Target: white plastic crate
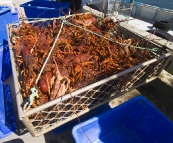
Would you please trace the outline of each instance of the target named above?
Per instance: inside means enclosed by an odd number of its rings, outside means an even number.
[[[169,58],[172,54],[166,50],[160,50],[159,55],[155,58],[120,72],[116,74],[96,82],[78,90],[71,93],[72,94],[67,94],[52,101],[50,101],[42,105],[25,112],[23,111],[21,106],[23,99],[21,94],[17,94],[16,99],[17,97],[17,102],[19,117],[32,135],[34,136],[38,136],[58,127],[72,120],[73,119],[77,118],[76,113],[80,116],[101,105],[127,92],[151,81],[157,77],[166,64]],[[158,48],[162,48],[157,45],[138,35],[137,35],[123,27],[119,25],[118,30],[124,38],[132,38],[140,42],[140,46],[144,45],[148,42],[148,48],[152,48],[154,47]],[[21,83],[22,79],[15,57],[14,49],[10,48],[10,52],[12,61],[13,74],[15,85],[16,94],[21,90],[21,86],[19,80]],[[11,31],[12,25],[9,25],[9,31]],[[47,20],[40,20],[41,22],[45,22]],[[51,22],[50,18],[47,22]],[[13,35],[9,35],[10,38]],[[71,98],[71,97],[73,97],[73,102]]]

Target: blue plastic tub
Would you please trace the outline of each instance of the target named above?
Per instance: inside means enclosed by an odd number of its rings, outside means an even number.
[[[62,16],[70,14],[69,13],[69,9],[70,3],[66,2],[62,2],[48,1],[41,1],[37,0],[39,1],[33,1],[27,2],[21,5],[20,6],[24,8],[25,13],[28,19],[29,18],[50,18]]]
[[[11,9],[9,7],[5,6],[0,6],[0,47],[3,43],[3,40],[7,40],[7,37],[6,24],[8,24],[12,22],[12,18]]]
[[[10,7],[6,6],[0,6],[0,77],[2,82],[3,80],[3,82],[12,75],[12,69],[11,65],[9,49],[8,44],[8,38],[7,34],[6,25],[19,20],[18,16],[18,12],[16,8],[15,11],[16,12],[11,13],[11,11]]]
[[[10,90],[10,86],[8,85],[6,85],[1,82],[0,83],[0,106],[1,104],[0,109],[0,139],[5,137],[9,135],[14,132],[17,128],[16,123],[13,107],[11,94]]]
[[[76,142],[77,143],[90,143],[90,141],[93,143],[173,143],[173,123],[156,108],[147,100],[143,96],[139,96],[134,98],[123,104],[111,110],[91,119],[87,121],[82,123],[83,130],[80,124],[74,127],[72,131],[73,136]]]

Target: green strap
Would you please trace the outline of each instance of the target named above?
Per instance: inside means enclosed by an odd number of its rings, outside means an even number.
[[[134,0],[130,0],[130,3],[134,3]]]

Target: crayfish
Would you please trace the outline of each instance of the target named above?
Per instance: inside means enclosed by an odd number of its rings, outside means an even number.
[[[124,39],[122,35],[119,35],[117,23],[108,18],[101,20],[91,14],[83,14],[81,15],[75,15],[67,19],[68,22],[64,23],[59,37],[48,61],[44,69],[36,86],[38,89],[39,98],[36,99],[33,107],[35,107],[60,97],[70,92],[70,89],[77,90],[83,87],[109,76],[131,67],[147,60],[150,59],[148,50],[138,50],[130,48],[131,44],[137,46],[137,41],[130,38]],[[22,22],[22,24],[15,32],[18,37],[16,39],[13,47],[16,52],[16,59],[19,63],[19,67],[23,74],[24,85],[26,85],[26,92],[23,97],[30,93],[30,90],[34,85],[42,67],[55,40],[62,21],[60,18],[51,22],[47,22],[47,27],[34,25]]]
[[[50,80],[52,80],[53,83],[54,81],[53,89],[50,94],[50,100],[53,100],[65,94],[70,85],[70,79],[69,81],[68,77],[62,77],[58,68],[58,66],[55,60],[54,60],[56,67],[56,76]]]

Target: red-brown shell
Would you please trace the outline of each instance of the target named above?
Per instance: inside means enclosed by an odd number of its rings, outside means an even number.
[[[42,78],[39,82],[39,85],[38,85],[40,89],[41,92],[43,93],[47,93],[48,91],[48,86],[47,82],[43,79]]]
[[[50,71],[48,72],[47,72],[43,75],[39,81],[38,85],[40,89],[41,92],[43,93],[47,93],[49,89],[50,84],[52,76],[52,72]]]

